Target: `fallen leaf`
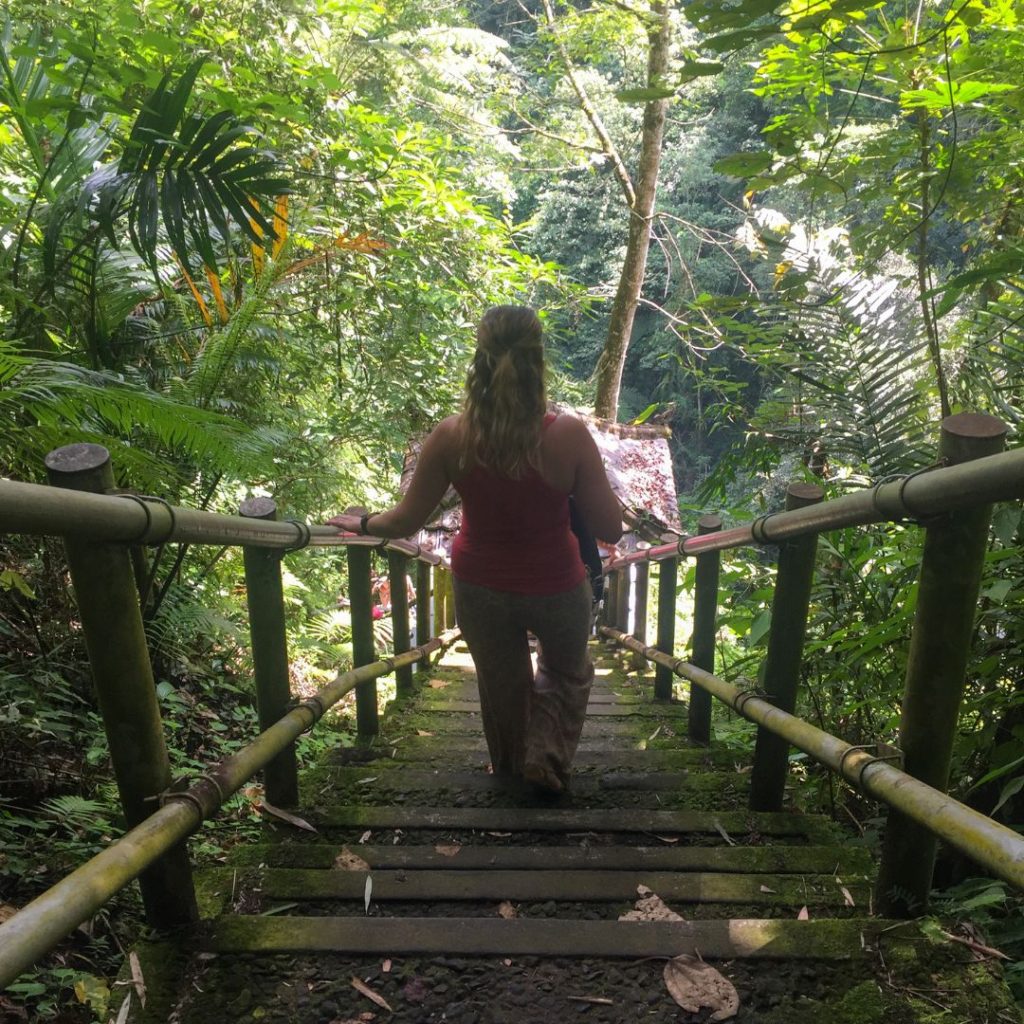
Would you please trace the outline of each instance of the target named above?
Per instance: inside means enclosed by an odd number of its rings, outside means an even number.
[[[129,954],[129,962],[133,985],[143,1010],[146,1004],[146,988],[139,958],[136,952],[132,951]]]
[[[382,964],[382,973],[390,973],[392,966],[392,959],[386,959]]]
[[[356,781],[355,785],[360,786],[369,784],[373,782],[377,781],[378,777],[365,777]]]
[[[708,1019],[715,1022],[727,1020],[735,1015],[739,1008],[739,997],[733,984],[710,964],[687,955],[682,955],[668,961],[664,967],[663,977],[669,993],[678,1005],[690,1013],[698,1013],[703,1007],[715,1010]]]
[[[633,910],[627,912],[619,917],[619,921],[684,921],[683,917],[667,906],[659,896],[643,886],[638,886],[638,891],[642,896],[636,902]]]
[[[718,821],[714,821],[715,828],[728,845],[733,846],[737,845],[733,839],[732,839],[722,825]]]
[[[440,855],[447,857],[452,857],[458,854],[462,847],[458,845],[435,845],[434,850]]]
[[[579,1002],[588,1004],[603,1005],[615,1005],[613,1000],[608,998],[602,997],[578,996],[566,996],[567,1001]]]
[[[364,844],[368,842],[372,835],[371,830],[366,830],[361,836],[359,840],[359,844]]]
[[[512,960],[506,957],[503,961],[504,966],[509,967],[513,966],[512,965]]]
[[[498,909],[498,914],[504,919],[509,920],[514,919],[518,916],[515,908],[510,901],[505,900],[500,903]]]
[[[335,858],[333,864],[334,869],[354,871],[370,871],[370,866],[367,861],[350,851],[347,847],[343,847],[339,853]]]
[[[364,888],[364,913],[368,915],[370,906],[373,886],[372,875],[367,875],[367,876]]]
[[[427,998],[429,991],[424,981],[418,977],[412,977],[405,985],[402,990],[402,994],[407,1002],[416,1003],[421,1003]]]
[[[116,1024],[126,1024],[131,1006],[131,993],[128,992],[121,1006],[116,1020]]]
[[[759,888],[760,893],[774,894],[778,891],[767,886],[762,884]]]
[[[507,838],[513,834],[510,832],[488,831],[486,834],[493,837],[502,838]]]
[[[18,912],[18,908],[6,903],[0,903],[0,924],[1,924],[8,920]]]
[[[386,1000],[359,979],[353,976],[351,979],[351,986],[382,1008],[392,1012],[393,1010]]]
[[[809,920],[809,914],[807,906],[803,906],[799,912],[797,916],[797,920]]]
[[[679,842],[679,837],[674,837],[655,835],[654,839],[655,838],[664,843],[669,844],[674,844]]]
[[[441,689],[446,688],[450,682],[436,679],[428,680],[428,686],[433,689]]]
[[[366,1022],[375,1020],[377,1015],[374,1013],[367,1011],[365,1011],[359,1014],[359,1022]]]
[[[420,729],[416,729],[417,736],[426,737],[431,737],[435,734],[426,730]]]
[[[316,833],[317,829],[302,818],[283,810],[263,801],[258,806],[259,810],[266,814],[271,815],[296,827],[312,832]]]
[[[648,887],[642,884],[639,884],[636,890],[638,895],[642,896],[642,897],[651,895],[654,891]]]
[[[855,902],[848,888],[843,885],[839,885],[844,898],[845,905],[851,907],[855,907]]]
[[[659,736],[662,731],[663,727],[661,724],[655,730],[648,738],[648,742],[652,741]]]

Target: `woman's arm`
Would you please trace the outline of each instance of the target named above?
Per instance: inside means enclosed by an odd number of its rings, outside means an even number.
[[[449,417],[438,425],[424,441],[409,488],[399,503],[386,511],[371,514],[368,518],[366,533],[385,538],[405,538],[418,531],[427,521],[438,505],[451,482],[449,467],[454,461],[454,446],[457,440],[455,426],[458,417]],[[330,518],[327,523],[347,532],[358,533],[360,529],[360,516],[344,513]]]
[[[575,478],[572,493],[579,512],[590,531],[600,540],[614,544],[622,535],[622,508],[609,483],[597,445],[583,421],[573,419],[571,428],[573,445],[577,455]]]

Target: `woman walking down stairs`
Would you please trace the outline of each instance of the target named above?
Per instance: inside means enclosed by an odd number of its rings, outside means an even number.
[[[471,659],[459,646],[423,682],[416,698],[392,706],[374,747],[337,749],[304,777],[298,817],[315,831],[271,820],[265,844],[236,847],[230,863],[202,879],[207,920],[200,949],[157,944],[138,950],[148,998],[144,1012],[136,1001],[127,1020],[328,1024],[453,1022],[464,1024],[727,1020],[758,1022],[1016,1022],[1021,1019],[991,963],[960,944],[935,943],[916,925],[877,920],[870,915],[871,860],[863,847],[844,843],[830,821],[797,812],[755,814],[746,810],[749,774],[723,750],[685,746],[685,704],[650,701],[650,679],[627,672],[626,660],[595,644],[597,673],[569,794],[553,798],[489,775]]]

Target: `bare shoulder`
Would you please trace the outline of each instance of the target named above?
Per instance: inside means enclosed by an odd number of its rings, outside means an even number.
[[[592,438],[586,425],[580,418],[567,414],[560,414],[549,426],[546,433],[552,446],[560,452],[571,453],[578,456],[582,445],[588,447],[593,444]]]

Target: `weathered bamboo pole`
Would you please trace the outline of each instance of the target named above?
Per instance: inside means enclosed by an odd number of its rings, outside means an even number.
[[[434,629],[439,632],[444,629],[445,615],[445,583],[444,578],[446,570],[442,567],[436,567],[433,576],[432,607]]]
[[[444,627],[447,631],[456,627],[456,616],[454,586],[454,578],[453,574],[449,569],[445,569],[443,574],[444,594]]]
[[[425,643],[431,637],[431,567],[429,563],[424,561],[417,561],[416,600],[416,640],[418,645]]]
[[[1012,830],[909,775],[895,766],[776,707],[769,702],[679,659],[672,658],[651,647],[644,648],[629,636],[602,626],[601,633],[708,691],[744,717],[775,733],[868,794],[899,810],[1000,878],[1024,891],[1024,838]]]
[[[965,678],[989,529],[991,506],[980,505],[927,523],[920,571],[917,603],[905,679],[900,738],[906,772],[943,793],[948,787],[950,766]],[[876,891],[876,902],[883,912],[896,917],[911,917],[926,913],[936,854],[935,836],[896,809],[888,814]],[[946,417],[941,426],[939,456],[952,465],[992,455],[1004,446],[1007,427],[1000,419],[981,414],[962,414]]]
[[[391,595],[391,609],[393,636],[393,650],[396,655],[408,651],[410,647],[409,607],[407,585],[407,557],[397,552],[388,552],[389,580]],[[399,697],[409,696],[413,693],[412,672],[411,664],[396,669],[396,692]]]
[[[677,559],[673,557],[662,560],[659,564],[659,584],[657,634],[657,648],[668,656],[674,657],[676,613]],[[673,683],[671,670],[659,663],[655,675],[655,699],[668,700],[672,697]]]
[[[617,608],[619,589],[619,570],[614,570],[607,573],[607,581],[605,591],[605,599],[602,620],[604,624],[617,628],[618,616]]]
[[[159,801],[171,786],[171,772],[133,570],[126,546],[67,538],[65,546],[100,712],[102,717],[121,803],[128,826],[136,826],[160,807]],[[198,918],[187,848],[181,844],[171,848],[139,878],[147,920],[156,928],[169,929],[191,924]],[[113,472],[108,451],[96,444],[76,444],[52,450],[44,460],[52,488],[100,493],[114,486]]]
[[[771,702],[789,714],[795,711],[817,545],[817,535],[791,539],[780,547],[763,680],[763,686]],[[756,738],[750,792],[750,809],[757,811],[777,811],[782,809],[788,766],[789,746],[785,739],[765,729],[759,729]],[[794,483],[787,489],[786,510],[808,506],[823,501],[823,491],[817,485]]]
[[[364,547],[348,547],[347,557],[353,661],[355,669],[375,661],[374,627],[372,614],[371,551]],[[357,735],[364,740],[377,735],[379,730],[377,691],[374,677],[359,684],[356,688]]]
[[[646,644],[646,638],[649,594],[649,562],[637,563],[635,571],[633,636],[641,643]]]
[[[720,552],[708,551],[697,556],[695,570],[693,633],[691,643],[691,660],[696,666],[709,672],[714,672],[720,563]],[[691,686],[688,707],[688,737],[693,742],[707,744],[711,739],[711,697],[706,691]],[[698,520],[698,535],[705,535],[722,530],[722,519],[716,515],[707,515]]]
[[[170,794],[164,805],[111,845],[32,901],[0,926],[0,989],[8,985],[80,924],[93,916],[109,899],[185,839],[229,797],[303,733],[312,727],[332,705],[361,683],[393,671],[395,667],[427,658],[430,654],[450,645],[460,636],[456,630],[420,646],[403,655],[346,672],[299,705],[243,749],[211,768],[185,793]]]
[[[631,567],[626,566],[617,574],[616,617],[615,627],[623,632],[627,632],[629,628],[629,612],[631,592]]]
[[[291,699],[290,679],[280,550],[247,546],[242,547],[259,726],[261,731],[267,729],[287,712]],[[264,770],[265,797],[271,804],[283,807],[295,806],[298,802],[298,776],[294,746],[285,749]],[[266,497],[249,498],[240,505],[240,516],[273,522],[277,516],[276,502]]]

